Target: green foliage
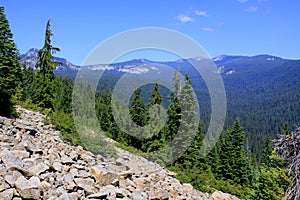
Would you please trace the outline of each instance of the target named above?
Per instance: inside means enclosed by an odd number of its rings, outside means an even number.
[[[71,113],[72,111],[72,99],[73,83],[70,79],[66,78],[60,78],[56,81],[57,83],[57,87],[54,104],[54,110],[59,110],[64,112],[65,113]]]
[[[137,89],[134,93],[134,97],[130,105],[130,113],[132,121],[136,123],[139,126],[145,126],[148,122],[148,117],[145,103],[143,99],[142,99],[140,95],[141,91],[141,89]]]
[[[35,73],[33,68],[31,67],[27,67],[25,63],[24,63],[22,67],[22,74],[23,78],[22,87],[22,94],[21,99],[22,101],[31,100],[34,93],[33,88],[33,84],[35,77]]]
[[[270,199],[279,200],[283,199],[285,190],[286,190],[289,184],[289,181],[285,175],[285,173],[279,168],[269,167],[265,166],[261,166],[259,170],[259,176],[258,176],[256,181],[255,182],[254,188],[252,196],[253,199],[262,200],[266,200]]]
[[[13,95],[16,93],[17,89],[21,82],[21,68],[19,62],[19,54],[15,44],[13,40],[13,35],[10,30],[9,23],[7,19],[4,11],[4,7],[1,6],[0,9],[0,106],[1,110],[0,111],[0,115],[14,115],[16,114],[13,107],[14,103],[12,100]]]
[[[170,96],[170,104],[167,111],[168,117],[166,124],[167,128],[165,131],[166,142],[170,142],[178,132],[179,126],[180,126],[181,114],[181,108],[179,100],[181,91],[181,83],[180,76],[179,72],[175,71],[173,79],[173,83],[174,87],[173,86],[172,92]]]
[[[236,120],[232,129],[228,129],[227,132],[222,134],[218,144],[212,152],[216,154],[211,156],[212,159],[219,159],[215,162],[220,163],[221,167],[215,165],[213,169],[217,176],[225,180],[227,179],[231,180],[238,184],[245,185],[249,185],[251,181],[251,172],[250,159],[247,155],[247,153],[244,148],[244,138],[245,134],[242,129],[239,119]]]
[[[34,92],[31,96],[33,103],[38,105],[39,107],[46,108],[54,109],[54,103],[56,92],[56,87],[58,83],[55,78],[53,71],[60,63],[52,61],[52,54],[56,52],[61,50],[60,49],[51,45],[51,40],[52,32],[50,28],[50,19],[47,23],[46,27],[45,40],[43,48],[39,50],[38,55],[38,59],[36,65],[36,74],[33,81],[32,88]]]
[[[175,151],[181,152],[186,149],[190,146],[190,141],[193,141],[194,138],[197,134],[197,129],[199,120],[196,112],[195,111],[197,107],[193,90],[192,85],[192,83],[187,74],[185,76],[185,83],[181,90],[181,92],[179,96],[180,108],[180,121],[179,119],[180,124],[178,128],[178,131],[177,136],[174,140],[174,143],[176,147]],[[183,164],[185,161],[184,157],[180,157],[177,161],[179,163]],[[200,153],[198,153],[199,157]],[[204,133],[199,133],[202,134]]]
[[[264,145],[263,151],[262,153],[261,164],[265,164],[266,166],[270,166],[271,164],[271,159],[270,157],[272,153],[273,148],[270,141],[270,138],[268,137]]]
[[[161,108],[162,104],[162,96],[160,95],[158,82],[157,81],[152,91],[150,102],[148,110],[148,114],[150,122],[150,136],[148,136],[144,139],[142,141],[142,150],[148,152],[156,151],[162,147],[166,144],[164,135],[162,131],[160,130],[162,127],[162,120],[161,116],[163,115]]]
[[[72,114],[63,112],[64,111],[55,111],[57,112],[52,112],[50,116],[50,121],[57,129],[61,131],[61,136],[63,140],[68,142],[73,145],[80,145],[84,147],[84,144],[81,143],[81,140],[78,134],[77,133]]]

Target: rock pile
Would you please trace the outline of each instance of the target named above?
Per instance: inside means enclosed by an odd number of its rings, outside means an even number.
[[[59,137],[59,131],[53,129],[51,125],[46,125],[42,122],[45,116],[40,113],[34,112],[18,107],[18,111],[21,113],[19,118],[15,119],[8,119],[0,116],[0,200],[41,199],[59,200],[96,199],[134,199],[138,200],[151,199],[224,199],[236,199],[235,197],[218,195],[211,195],[194,190],[190,184],[182,184],[176,179],[171,176],[172,172],[164,169],[158,165],[138,156],[117,148],[118,159],[108,158],[86,151],[80,146],[72,146],[65,143]]]

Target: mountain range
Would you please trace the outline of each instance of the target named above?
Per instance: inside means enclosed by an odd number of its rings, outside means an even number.
[[[175,68],[180,66],[183,70],[186,65],[190,65],[189,62],[192,61],[200,61],[204,58],[200,57],[182,59],[174,61],[164,62],[159,62],[141,58],[142,59],[135,59],[128,61],[116,63],[108,64],[101,64],[85,66],[80,66],[72,64],[71,62],[64,58],[57,57],[53,57],[53,60],[62,63],[54,72],[58,74],[77,71],[83,68],[94,70],[104,70],[118,72],[123,73],[140,74],[144,74],[152,70],[159,70],[154,66],[158,64],[170,66]],[[285,60],[281,58],[269,55],[261,55],[249,57],[250,56],[232,56],[222,55],[211,59],[219,69],[215,72],[224,75],[230,75],[236,72],[245,72],[245,70],[249,70],[249,68],[245,68],[245,66],[241,66],[240,63],[246,64],[250,64],[254,62],[264,62],[267,64],[272,63],[276,64]],[[26,65],[34,68],[37,61],[38,55],[38,49],[33,48],[21,55],[21,63],[25,63]]]
[[[218,68],[213,73],[218,73],[222,76],[226,92],[227,104],[227,109],[226,126],[230,126],[234,122],[235,118],[239,117],[249,142],[249,148],[256,153],[260,154],[263,144],[267,137],[275,138],[281,131],[285,122],[292,130],[300,123],[300,60],[291,60],[269,55],[245,56],[234,56],[222,55],[211,59]],[[194,72],[191,66],[190,62],[201,62],[203,58],[199,57],[183,59],[167,62],[160,62],[143,59],[136,59],[124,62],[109,64],[101,64],[85,66],[78,66],[73,64],[64,58],[53,57],[53,60],[63,63],[53,72],[58,76],[74,78],[79,70],[86,69],[93,71],[98,70],[106,70],[104,80],[107,87],[112,87],[116,82],[124,73],[135,74],[146,74],[150,72],[160,73],[161,65],[168,66],[174,69],[180,68],[181,72],[189,74],[198,98],[202,121],[206,127],[209,122],[211,109],[209,93],[205,84],[201,78],[194,76]],[[21,56],[21,63],[26,63],[27,66],[34,67],[37,60],[37,49],[31,49]]]

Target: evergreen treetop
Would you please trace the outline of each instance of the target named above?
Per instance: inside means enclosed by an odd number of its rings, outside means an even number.
[[[13,35],[10,29],[9,24],[4,11],[4,7],[0,7],[0,106],[1,110],[0,111],[0,115],[9,115],[14,113],[12,98],[21,82],[22,72],[21,74],[21,69],[19,61],[19,53],[13,40]]]

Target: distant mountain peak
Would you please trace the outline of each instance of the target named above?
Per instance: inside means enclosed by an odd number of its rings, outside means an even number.
[[[26,53],[21,55],[20,63],[25,63],[27,67],[31,67],[35,69],[35,67],[38,57],[38,51],[40,51],[36,48],[30,48]],[[62,64],[62,66],[58,66],[56,70],[66,71],[71,70],[78,70],[79,68],[78,66],[74,65],[66,59],[57,57],[53,57],[53,60],[56,61],[61,62]]]

